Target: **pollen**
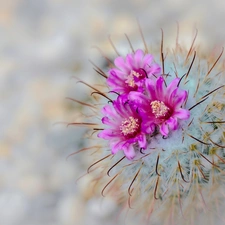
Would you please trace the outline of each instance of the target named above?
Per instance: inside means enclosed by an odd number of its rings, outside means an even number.
[[[139,130],[140,126],[139,123],[139,119],[135,118],[131,116],[130,117],[123,120],[120,127],[121,133],[125,136],[135,136]]]
[[[150,103],[152,111],[152,112],[155,116],[157,118],[167,117],[168,113],[170,112],[170,108],[167,107],[164,103],[164,102],[156,100],[154,101],[153,101]]]
[[[126,83],[131,87],[135,87],[136,85],[134,78],[134,77],[138,78],[142,78],[142,74],[140,74],[140,73],[133,70],[132,70],[128,76],[125,82]]]
[[[131,72],[132,75],[138,78],[143,75],[141,75],[141,74],[133,70]]]
[[[127,86],[134,87],[136,86],[133,75],[131,73],[127,78],[125,82],[126,83],[129,85]]]

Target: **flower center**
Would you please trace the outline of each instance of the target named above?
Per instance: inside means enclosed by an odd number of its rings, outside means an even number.
[[[156,118],[164,119],[168,118],[169,114],[170,116],[170,110],[171,112],[170,108],[165,105],[164,102],[156,100],[154,101],[153,101],[150,103],[152,111],[153,115],[154,114]]]
[[[140,128],[139,121],[140,123],[139,119],[135,118],[131,116],[130,117],[123,120],[120,127],[121,133],[126,137],[132,138],[133,137],[137,134]]]
[[[127,82],[128,86],[134,88],[136,86],[133,75],[132,74],[131,72],[130,76],[129,74],[125,82],[126,84]]]
[[[135,70],[131,70],[130,74],[128,75],[126,80],[125,83],[129,84],[127,85],[133,88],[136,87],[136,82],[140,80],[145,78],[146,77],[146,73],[144,69],[138,68],[140,69]]]

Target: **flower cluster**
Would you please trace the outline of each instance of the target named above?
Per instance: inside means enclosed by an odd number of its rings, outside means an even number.
[[[112,108],[108,104],[103,108],[102,112],[104,116],[101,122],[109,127],[98,134],[98,137],[108,140],[113,154],[119,151],[117,150],[122,150],[128,159],[133,159],[135,156],[135,149],[139,148],[145,150],[147,147],[147,142],[151,142],[151,136],[159,131],[163,137],[167,137],[170,131],[178,130],[179,124],[179,120],[187,120],[190,116],[189,110],[185,109],[185,104],[188,96],[187,91],[179,89],[180,78],[176,78],[167,86],[166,82],[162,75],[160,66],[153,62],[153,56],[150,54],[146,54],[146,56],[142,50],[138,50],[133,54],[128,54],[125,59],[121,56],[116,58],[114,62],[117,68],[110,69],[107,82],[112,92],[117,92],[119,96],[112,103]]]

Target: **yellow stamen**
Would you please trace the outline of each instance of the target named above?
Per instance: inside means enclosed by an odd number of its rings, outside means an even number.
[[[132,69],[131,74],[136,77],[137,77],[137,78],[141,76],[141,74],[133,70]]]
[[[166,116],[170,110],[164,103],[164,102],[156,100],[154,102],[153,100],[150,104],[152,109],[152,111],[156,118],[158,118]]]
[[[139,127],[139,121],[138,119],[131,116],[128,118],[123,120],[121,124],[120,129],[123,135],[129,135],[133,134],[138,131]]]
[[[128,74],[127,80],[124,82],[126,83],[131,87],[135,87],[135,85],[136,85],[132,74],[130,74],[129,76]]]
[[[131,87],[135,87],[136,83],[135,85],[134,77],[138,77],[137,78],[141,76],[141,74],[133,70],[132,70],[130,74],[130,75],[127,76],[127,80],[124,82],[126,83]]]

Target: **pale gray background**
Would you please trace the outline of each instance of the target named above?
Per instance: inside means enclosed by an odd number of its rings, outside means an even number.
[[[160,28],[164,29],[168,41],[175,41],[171,37],[176,31],[176,22],[179,22],[184,43],[190,43],[196,26],[199,31],[198,40],[205,49],[224,45],[225,37],[225,1],[221,0],[214,1],[206,0],[170,0],[166,1],[160,0],[119,0],[31,0],[0,0],[0,147],[0,225],[80,225],[84,224],[93,225],[97,224],[104,225],[116,224],[111,216],[116,209],[116,204],[112,201],[108,200],[103,203],[87,191],[88,177],[76,184],[76,180],[86,168],[85,161],[81,156],[73,157],[66,161],[66,156],[82,146],[80,139],[84,130],[80,130],[73,127],[67,128],[62,125],[53,125],[58,121],[73,121],[77,114],[76,105],[64,99],[66,96],[84,99],[85,88],[76,84],[75,80],[70,79],[72,75],[85,77],[91,83],[93,71],[88,59],[90,58],[100,65],[104,64],[101,55],[91,47],[95,45],[101,47],[106,54],[110,55],[114,54],[107,39],[109,33],[121,52],[125,54],[128,47],[123,34],[127,33],[135,45],[141,43],[137,27],[136,18],[140,21],[146,38],[151,44],[159,42]],[[100,209],[100,204],[106,204]]]

